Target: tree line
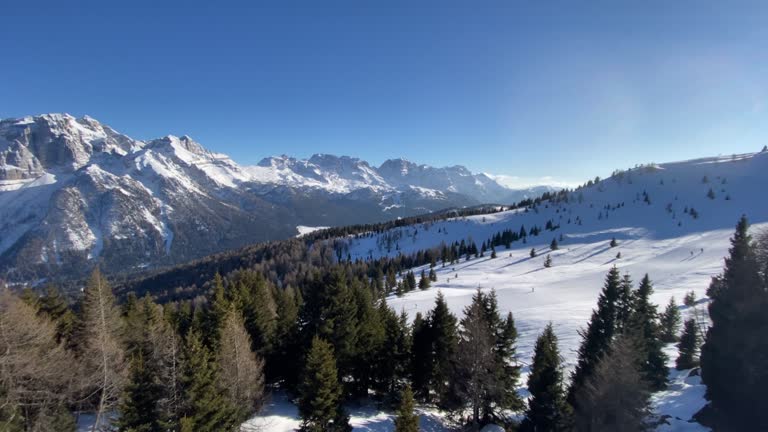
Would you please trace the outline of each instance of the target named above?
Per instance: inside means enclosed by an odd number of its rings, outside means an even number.
[[[97,271],[91,276],[78,303],[70,306],[52,286],[41,297],[28,291],[20,296],[4,290],[0,298],[0,426],[7,431],[73,431],[73,412],[96,412],[96,427],[109,421],[119,431],[232,431],[262,407],[267,388],[281,388],[294,395],[301,417],[303,431],[350,431],[345,403],[369,396],[397,411],[397,431],[417,430],[414,403],[434,404],[453,422],[472,431],[492,422],[526,431],[570,431],[645,430],[652,427],[649,400],[651,392],[665,388],[668,375],[664,344],[677,341],[679,345],[678,368],[687,369],[698,365],[699,322],[687,321],[681,338],[679,308],[672,302],[661,314],[650,300],[654,287],[646,274],[637,285],[614,266],[607,275],[595,309],[583,332],[575,370],[568,381],[552,323],[538,336],[526,385],[531,397],[526,401],[519,396],[522,361],[517,354],[517,331],[512,313],[502,314],[494,291],[477,291],[460,317],[453,314],[439,292],[431,310],[410,320],[387,305],[387,291],[361,265],[347,262],[312,268],[297,287],[276,284],[256,270],[239,270],[210,280],[205,298],[159,304],[152,297],[128,295],[119,305],[107,280]],[[749,410],[747,402],[763,404],[760,391],[766,378],[764,337],[766,296],[767,242],[752,243],[743,218],[737,229],[723,275],[714,279],[709,291],[711,324],[701,353],[701,370],[711,404],[701,415],[702,421],[720,425],[765,424],[765,410]],[[522,415],[518,425],[511,413]]]

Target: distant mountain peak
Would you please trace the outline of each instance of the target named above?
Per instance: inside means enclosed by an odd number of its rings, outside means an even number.
[[[169,135],[146,141],[131,138],[88,116],[77,118],[68,114],[55,113],[0,120],[0,270],[0,277],[36,279],[70,270],[73,274],[97,264],[107,271],[136,271],[149,267],[172,264],[254,242],[293,236],[298,225],[329,226],[373,222],[456,207],[517,201],[518,193],[504,188],[483,175],[474,175],[463,167],[437,168],[416,164],[403,158],[388,160],[378,168],[357,157],[318,153],[305,160],[285,155],[264,158],[255,166],[242,167],[225,155],[211,152],[188,135]]]

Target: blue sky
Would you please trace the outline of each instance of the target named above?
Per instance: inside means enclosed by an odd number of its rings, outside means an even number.
[[[212,150],[228,153],[241,164],[255,163],[265,156],[283,153],[303,158],[315,153],[349,154],[377,163],[394,156],[435,165],[463,164],[473,170],[531,178],[548,176],[577,182],[636,164],[759,150],[768,139],[768,2],[605,1],[601,2],[436,1],[282,1],[270,2],[77,2],[17,2],[3,6],[0,30],[0,118],[52,112],[89,115],[133,137],[144,139],[170,134],[189,134]]]

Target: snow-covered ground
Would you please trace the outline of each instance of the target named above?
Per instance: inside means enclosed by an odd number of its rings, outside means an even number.
[[[296,228],[298,232],[298,236],[306,235],[307,234],[320,230],[328,228],[329,227],[324,226],[320,226],[316,227],[310,226],[298,225]]]
[[[245,432],[261,432],[266,431],[283,432],[296,431],[300,425],[300,420],[297,407],[290,401],[288,396],[282,392],[277,392],[272,394],[270,402],[266,406],[261,414],[243,424],[241,430]],[[394,427],[394,417],[391,412],[379,410],[372,402],[346,406],[350,417],[350,423],[353,427],[355,432],[385,432],[392,431]],[[428,432],[446,432],[450,430],[443,423],[441,414],[431,409],[417,409],[420,419],[420,430]]]

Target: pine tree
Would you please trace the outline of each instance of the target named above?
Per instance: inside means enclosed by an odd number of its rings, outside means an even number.
[[[44,294],[39,298],[38,307],[39,313],[48,316],[51,320],[56,321],[60,319],[68,310],[67,302],[55,285],[50,284],[45,287]]]
[[[421,275],[418,286],[419,286],[419,289],[424,290],[425,290],[429,289],[430,285],[430,280],[428,279],[426,274],[424,270],[422,270]]]
[[[302,347],[299,335],[299,313],[301,302],[300,293],[290,286],[278,291],[276,298],[278,321],[277,319],[273,344],[273,353],[266,363],[267,373],[269,381],[277,381],[282,380],[289,389],[295,389],[297,379],[295,371],[301,368],[300,360]]]
[[[214,352],[218,349],[218,342],[219,330],[224,320],[225,316],[231,305],[231,300],[227,293],[224,281],[220,274],[217,271],[212,282],[212,292],[210,296],[209,308],[204,313],[202,320],[202,325],[197,328],[202,331],[201,337],[204,343],[211,347]]]
[[[76,316],[68,306],[67,301],[55,285],[50,284],[46,286],[44,293],[40,298],[38,304],[38,314],[46,316],[56,324],[56,341],[67,343],[68,347],[73,348],[73,336],[75,329]]]
[[[307,345],[315,335],[332,344],[339,375],[343,378],[351,373],[354,360],[357,350],[358,335],[357,306],[352,289],[348,286],[345,273],[340,270],[332,270],[322,280],[316,281],[310,292],[311,296],[304,304],[302,311],[302,329]]]
[[[386,274],[385,285],[385,286],[389,292],[390,291],[394,290],[397,285],[397,281],[395,273],[393,268],[391,267],[390,267]]]
[[[546,268],[550,268],[552,265],[552,260],[551,255],[548,254],[545,259],[544,263],[544,267]]]
[[[430,385],[434,368],[434,357],[432,351],[432,333],[428,319],[423,318],[421,313],[417,312],[412,327],[411,370],[411,380],[415,396],[421,400],[428,401],[430,398]]]
[[[640,360],[640,371],[644,379],[653,391],[659,391],[666,387],[668,372],[667,364],[668,358],[663,351],[663,343],[659,326],[656,305],[651,303],[650,298],[653,293],[653,286],[647,273],[643,278],[633,298],[633,305],[630,319],[629,332],[638,339]]]
[[[489,323],[485,315],[482,293],[478,290],[471,304],[465,310],[465,314],[461,322],[455,372],[450,383],[452,389],[442,402],[443,407],[449,410],[460,410],[467,406],[471,412],[470,423],[474,425],[480,425],[482,410],[488,400],[498,400],[501,392],[500,383],[496,381],[496,363],[493,350],[495,342]]]
[[[497,258],[497,254],[495,249],[496,248],[492,246],[491,250],[491,254],[490,258],[493,259]]]
[[[619,244],[614,236],[611,240],[610,245],[612,248],[617,246]]]
[[[429,279],[431,282],[435,282],[437,281],[437,277],[435,272],[434,269],[431,268],[429,274]]]
[[[681,336],[680,341],[677,346],[680,354],[676,360],[676,370],[691,369],[698,366],[698,352],[700,341],[698,330],[695,320],[692,318],[685,321],[683,332]]]
[[[554,237],[550,245],[550,249],[553,250],[551,251],[558,250],[559,247],[556,239]]]
[[[237,410],[230,402],[221,386],[220,380],[219,367],[211,351],[203,344],[200,336],[196,331],[192,331],[187,337],[184,348],[181,377],[181,382],[183,393],[183,400],[181,418],[180,422],[182,431],[207,432],[234,431],[239,426],[237,422]]]
[[[677,333],[679,329],[682,318],[678,307],[673,296],[671,297],[667,306],[661,316],[661,340],[665,343],[670,343],[678,341]]]
[[[764,396],[764,384],[768,382],[768,342],[765,337],[768,327],[768,317],[765,312],[768,302],[765,286],[760,276],[754,248],[749,235],[747,218],[743,216],[737,224],[722,276],[714,278],[707,293],[711,300],[708,307],[712,324],[707,332],[700,359],[703,380],[707,387],[706,397],[711,401],[711,408],[717,418],[726,419],[733,428],[768,429],[768,400]]]
[[[39,312],[40,301],[40,297],[36,291],[30,287],[27,286],[22,289],[19,295],[19,298],[34,309],[35,313]]]
[[[531,396],[528,402],[528,407],[520,429],[525,432],[556,432],[566,430],[570,414],[570,408],[566,402],[563,384],[563,366],[557,343],[557,338],[550,322],[536,341],[531,371],[527,384]]]
[[[633,283],[629,274],[625,274],[620,283],[618,297],[616,301],[616,332],[618,333],[623,331],[630,325],[629,321],[634,312],[634,302]]]
[[[691,291],[687,292],[684,297],[684,305],[688,307],[694,307],[696,302],[696,297],[695,293],[692,289]]]
[[[472,304],[465,309],[465,315],[461,322],[454,377],[450,384],[450,390],[441,403],[444,408],[456,412],[468,407],[472,410],[473,423],[484,423],[501,417],[504,411],[518,411],[523,408],[523,403],[517,392],[520,370],[515,354],[517,333],[511,312],[503,320],[500,315],[495,290],[486,295],[478,289],[472,300]]]
[[[239,271],[233,276],[234,294],[234,301],[245,319],[244,324],[252,341],[252,349],[262,357],[268,357],[272,353],[277,323],[277,304],[270,288],[261,274],[251,271]]]
[[[410,371],[410,355],[411,341],[408,326],[407,315],[402,314],[398,316],[383,300],[378,309],[378,316],[382,323],[384,332],[382,341],[372,361],[376,382],[376,390],[390,396],[396,396],[399,384],[407,378]]]
[[[438,292],[434,309],[430,312],[429,323],[430,331],[432,338],[432,356],[434,363],[431,379],[430,386],[440,400],[447,396],[449,382],[451,381],[454,361],[458,343],[457,328],[457,319],[450,311],[442,293]]]
[[[347,423],[337,423],[341,416],[342,389],[340,384],[333,351],[332,345],[317,336],[313,338],[302,375],[302,380],[299,390],[299,411],[302,421],[300,432],[323,432],[328,431],[338,432],[352,430]]]
[[[406,273],[405,282],[406,287],[406,291],[413,291],[416,287],[417,285],[414,273],[410,271]]]
[[[503,410],[518,411],[524,408],[524,404],[518,393],[518,388],[521,368],[518,363],[516,355],[516,344],[518,335],[512,313],[510,311],[504,320],[499,323],[496,332],[496,379],[500,384],[500,389],[501,393],[498,400],[489,401],[498,408]],[[486,405],[485,410],[486,418],[491,412],[491,406]],[[495,292],[492,292],[493,298],[495,302]]]
[[[386,338],[384,323],[379,309],[374,306],[370,289],[359,284],[355,284],[353,288],[357,309],[356,320],[358,324],[356,332],[358,341],[356,347],[355,357],[352,365],[353,391],[356,396],[367,396],[369,389],[375,386],[376,370],[382,346]]]
[[[606,354],[600,360],[593,372],[577,393],[574,418],[577,431],[619,431],[640,432],[648,429],[647,420],[650,414],[649,402],[650,392],[637,367],[640,357],[635,344],[629,337],[620,336],[611,342]]]
[[[530,252],[529,254],[531,258],[532,258],[536,257],[536,253],[535,248],[531,248]]]
[[[139,351],[132,357],[129,377],[119,409],[120,415],[116,425],[121,432],[161,432],[165,430],[162,424],[161,413],[159,409],[159,403],[162,397],[163,391],[153,372],[145,363],[143,353]]]
[[[405,293],[406,291],[404,285],[402,281],[398,281],[396,284],[396,286],[395,293],[397,297],[402,297]]]
[[[410,386],[406,386],[401,393],[401,401],[397,412],[397,416],[394,421],[395,432],[418,432],[419,428],[419,416],[414,411],[414,402],[413,393]]]
[[[180,345],[177,335],[165,318],[162,307],[156,305],[148,295],[139,301],[135,301],[130,308],[130,327],[134,333],[128,335],[128,352],[132,353],[130,380],[122,401],[120,419],[126,418],[131,420],[122,423],[124,430],[137,429],[141,431],[141,427],[168,429],[178,425],[180,406]],[[153,406],[154,411],[147,414],[146,418],[142,417],[142,411],[149,405]]]
[[[586,331],[581,331],[582,341],[578,351],[578,358],[576,367],[573,373],[568,395],[569,402],[574,406],[576,395],[585,383],[588,377],[592,375],[598,362],[607,352],[616,331],[617,303],[620,293],[621,278],[617,268],[613,267],[608,274],[602,291],[598,299],[598,307],[593,312]]]

